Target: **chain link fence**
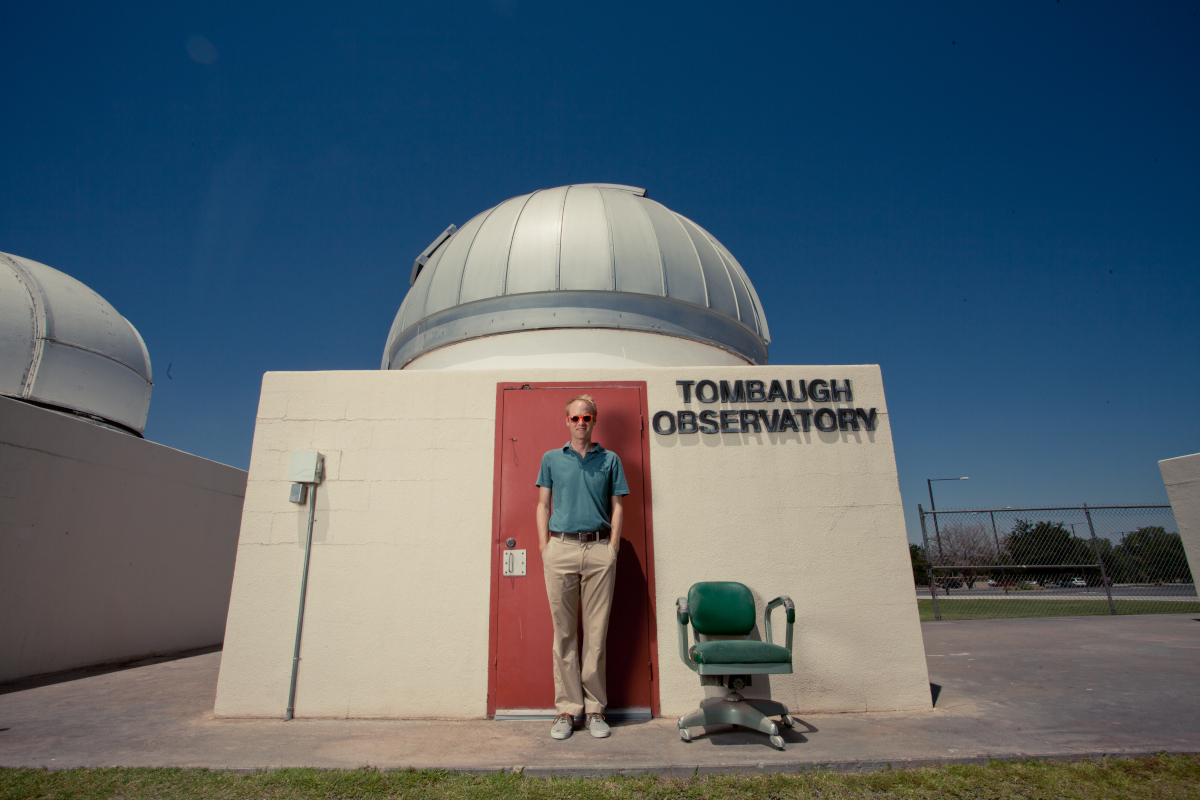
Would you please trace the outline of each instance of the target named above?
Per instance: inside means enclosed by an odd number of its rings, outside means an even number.
[[[927,511],[919,505],[924,547],[913,547],[913,559],[922,619],[946,620],[1115,614],[1199,613],[1200,605],[1171,506],[1120,506]]]

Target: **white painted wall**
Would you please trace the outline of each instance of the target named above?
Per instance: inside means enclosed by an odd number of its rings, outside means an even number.
[[[1160,461],[1159,466],[1187,556],[1192,576],[1200,580],[1200,453]]]
[[[597,329],[560,329],[525,331],[478,338],[446,346],[423,355],[406,365],[405,370],[448,369],[486,369],[490,370],[552,368],[576,369],[687,366],[743,366],[749,364],[746,360],[724,349],[680,337],[638,331]]]
[[[245,472],[66,415],[0,397],[0,681],[218,644],[222,641],[246,477]]]
[[[661,709],[669,717],[693,710],[704,695],[697,676],[678,661],[673,602],[698,580],[741,580],[753,589],[760,609],[777,594],[788,593],[797,603],[795,675],[770,677],[770,694],[796,711],[928,710],[931,702],[889,422],[879,369],[875,366],[643,368],[639,369],[268,373],[263,383],[216,704],[220,716],[282,716],[286,705],[306,520],[304,508],[287,503],[290,451],[315,448],[326,455],[327,477],[319,492],[296,709],[297,717],[472,718],[486,715],[496,384],[506,382],[645,380],[648,384],[650,412],[684,409],[676,379],[852,379],[856,406],[878,409],[878,429],[870,432],[650,436]]]

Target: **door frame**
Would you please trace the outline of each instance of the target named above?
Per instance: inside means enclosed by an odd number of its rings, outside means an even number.
[[[646,381],[595,381],[529,382],[506,381],[497,383],[494,453],[493,519],[491,529],[491,559],[487,702],[487,717],[493,718],[496,710],[498,659],[499,582],[502,554],[500,531],[501,480],[504,408],[505,390],[565,388],[577,388],[584,391],[590,388],[640,388],[640,432],[646,548],[646,574],[648,597],[648,627],[650,663],[650,700],[652,718],[660,717],[659,680],[660,675],[657,641],[657,614],[654,563],[651,480],[649,437],[648,387]]]

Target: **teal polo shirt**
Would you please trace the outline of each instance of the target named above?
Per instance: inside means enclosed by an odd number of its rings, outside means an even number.
[[[552,510],[549,527],[552,532],[575,533],[610,529],[610,497],[630,494],[619,457],[598,444],[582,458],[573,450],[569,442],[561,448],[548,451],[543,456],[536,486],[552,489]]]

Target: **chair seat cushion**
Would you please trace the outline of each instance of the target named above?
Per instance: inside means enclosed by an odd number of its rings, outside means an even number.
[[[791,652],[785,647],[759,641],[743,640],[719,640],[697,643],[691,648],[690,655],[695,663],[708,665],[723,664],[775,663],[791,663]]]

